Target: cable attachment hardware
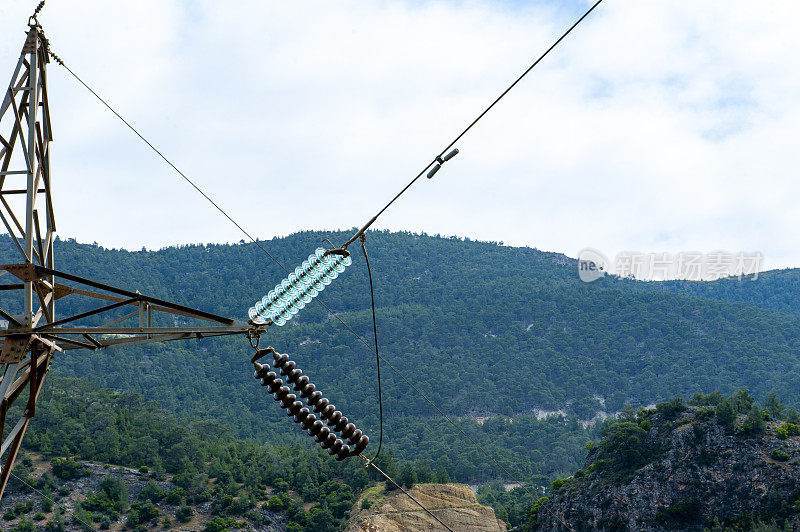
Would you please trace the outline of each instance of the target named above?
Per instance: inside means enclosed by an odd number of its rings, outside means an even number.
[[[325,252],[325,256],[334,255],[342,257],[350,257],[350,252],[346,249],[343,247],[339,248],[329,249]]]
[[[246,336],[251,346],[255,349],[258,354],[259,351],[259,346],[260,338],[262,331],[260,328],[252,327],[246,332]],[[252,363],[257,359],[251,359]]]
[[[33,14],[29,18],[28,23],[29,27],[40,27],[37,17],[43,8],[45,4],[45,0],[42,0],[38,5],[35,10]]]
[[[251,360],[254,365],[254,377],[260,380],[262,386],[266,387],[273,397],[294,421],[325,450],[339,462],[350,456],[360,455],[369,443],[369,437],[365,435],[324,397],[296,365],[294,361],[289,360],[287,355],[277,353],[271,346],[257,351]],[[270,366],[256,361],[272,353],[275,371],[271,371]],[[286,379],[286,386],[277,372]]]
[[[458,149],[454,149],[443,157],[438,155],[435,159],[436,163],[427,174],[427,178],[430,179],[437,173],[444,163],[448,161],[460,152]]]

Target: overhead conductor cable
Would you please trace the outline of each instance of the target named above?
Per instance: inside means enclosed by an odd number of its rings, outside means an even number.
[[[277,318],[282,318],[284,324],[307,303],[306,298],[315,299],[336,319],[369,349],[375,353],[378,360],[386,364],[429,404],[510,478],[515,478],[511,473],[439,408],[431,399],[415,386],[398,370],[378,353],[377,344],[373,347],[338,315],[331,310],[322,299],[311,294],[316,290],[316,295],[321,291],[315,283],[306,283],[310,288],[301,296],[299,288],[292,280],[287,278],[291,286],[279,285],[285,292],[279,301],[269,297],[266,303],[262,297],[261,307],[251,309],[251,321],[255,315],[268,324],[277,324]],[[442,165],[460,152],[452,147],[468,132],[510,91],[584,20],[604,0],[598,0],[485,109],[372,218],[338,249],[328,250],[328,254],[334,253],[350,259],[346,248],[359,237],[401,196],[425,173],[430,180],[441,169]],[[53,53],[48,43],[48,52],[53,59],[64,68],[186,181],[276,264],[287,273],[291,273],[259,242],[200,188],[195,182],[190,179],[77,75],[57,56]],[[335,259],[339,268],[347,266],[344,259]],[[374,463],[368,463],[389,480],[388,476],[377,468]],[[320,279],[327,275],[316,271]],[[294,296],[287,302],[285,295]],[[415,500],[424,510],[431,513]],[[445,528],[449,528],[436,518]],[[297,270],[293,274],[299,276]]]

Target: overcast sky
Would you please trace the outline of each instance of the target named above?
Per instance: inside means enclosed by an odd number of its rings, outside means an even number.
[[[306,229],[336,229],[360,226],[452,139],[460,130],[589,6],[588,2],[457,1],[146,1],[126,2],[50,0],[40,18],[55,52],[252,233],[262,239]],[[800,138],[800,37],[795,20],[800,13],[796,0],[757,4],[736,0],[607,0],[457,146],[462,152],[430,181],[423,179],[377,223],[377,227],[472,237],[575,254],[590,245],[611,256],[621,251],[761,251],[770,267],[800,266],[800,186],[797,143]],[[60,237],[127,249],[156,248],[179,243],[237,241],[243,236],[59,67],[50,64],[49,89],[55,139],[51,165]],[[27,19],[37,1],[0,0],[0,79],[6,84],[23,42]]]

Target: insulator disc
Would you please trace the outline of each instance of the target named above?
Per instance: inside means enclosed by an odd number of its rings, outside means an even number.
[[[332,415],[336,412],[335,407],[333,404],[329,404],[321,411],[320,416],[320,418],[324,420],[329,420]],[[331,426],[329,422],[328,424],[330,426]]]
[[[281,281],[281,290],[283,294],[280,299],[287,302],[294,298],[298,293],[297,289],[293,286],[288,278]]]
[[[282,386],[278,389],[279,390],[275,392],[274,397],[276,401],[280,401],[282,400],[289,394],[290,390],[287,386]]]
[[[346,458],[351,455],[351,450],[349,446],[345,444],[344,444],[338,453],[337,452],[336,459],[338,461],[342,461]]]
[[[362,431],[359,429],[355,429],[351,435],[347,436],[351,444],[355,444],[361,439],[362,435]]]
[[[304,385],[300,391],[301,391],[301,396],[308,399],[315,392],[316,388],[314,384],[309,382],[308,383]],[[313,405],[313,403],[308,403],[308,401],[306,402],[310,405]]]
[[[303,407],[303,403],[300,401],[294,401],[287,409],[287,415],[290,416],[295,416],[299,414]]]
[[[314,254],[321,263],[326,264],[330,257],[325,255],[325,254],[327,250],[324,248],[320,247],[315,250]]]
[[[327,420],[327,423],[329,427],[335,427],[337,423],[338,423],[342,416],[342,414],[340,411],[336,410],[330,416]]]
[[[333,445],[336,441],[338,439],[334,433],[329,433],[327,437],[321,444],[321,445],[323,449],[327,449]]]
[[[328,451],[330,455],[334,455],[338,453],[342,448],[344,444],[342,440],[337,438],[328,450]]]
[[[337,275],[342,273],[344,272],[346,268],[342,262],[341,258],[337,258],[332,265],[332,267],[337,274]]]
[[[304,421],[309,415],[309,410],[302,406],[298,412],[294,414],[294,420],[296,423],[300,423]],[[302,405],[302,403],[299,404]]]
[[[327,273],[327,269],[326,272],[318,277],[318,282],[325,286],[329,285],[332,282],[333,278],[329,275]]]
[[[331,281],[335,280],[338,276],[339,275],[333,267],[330,267],[326,272],[322,279],[324,283],[324,279],[327,278]],[[330,283],[325,283],[328,284]]]
[[[351,438],[351,437],[356,430],[356,426],[352,423],[348,423],[341,432],[341,436],[343,439],[347,439]]]
[[[314,414],[308,413],[306,417],[302,420],[301,424],[301,428],[305,429],[303,430],[308,430],[316,421],[316,417]]]
[[[277,293],[275,289],[272,289],[267,295],[262,298],[262,302],[264,302],[267,306],[280,305],[281,300]]]
[[[349,422],[348,418],[344,416],[343,416],[337,421],[336,426],[336,430],[339,432],[343,431],[346,427]]]
[[[329,401],[327,398],[321,397],[318,401],[314,406],[314,412],[319,413],[329,406]]]
[[[307,402],[310,406],[314,406],[315,411],[317,411],[316,408],[317,403],[322,399],[322,394],[318,391],[314,391],[314,392],[309,395],[308,394]]]
[[[280,316],[281,317],[288,321],[299,311],[291,302],[287,302],[286,307],[281,311]]]
[[[306,387],[309,386],[309,378],[306,376],[300,376],[296,381],[294,387],[294,391],[300,391],[302,396],[306,396],[304,392]]]
[[[291,406],[296,400],[296,396],[290,393],[281,398],[281,407],[283,408],[287,408]],[[288,388],[286,387],[282,387],[281,391],[285,388],[288,390]]]
[[[309,286],[307,293],[312,299],[318,296],[320,292],[324,290],[325,285],[317,280],[315,280],[313,284]]]
[[[294,289],[299,293],[305,288],[306,284],[298,278],[296,274],[293,272],[288,275],[287,279]]]
[[[310,272],[312,268],[308,261],[305,261],[293,271],[298,281],[299,281],[307,285],[311,277]]]
[[[327,427],[323,426],[320,430],[315,437],[316,442],[321,444],[325,442],[330,434],[330,429]]]
[[[366,448],[369,443],[369,437],[365,435],[362,435],[359,441],[355,445],[353,452],[353,454],[360,454]]]
[[[269,311],[273,304],[267,300],[266,296],[255,303],[255,307],[258,313],[262,315],[266,315]]]
[[[320,421],[318,420],[317,419],[307,431],[310,436],[315,436],[320,433],[320,432],[324,426],[324,424]]]

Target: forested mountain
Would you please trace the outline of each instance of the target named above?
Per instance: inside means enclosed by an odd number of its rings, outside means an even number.
[[[790,405],[800,405],[800,316],[788,293],[796,291],[795,272],[764,273],[759,281],[651,284],[608,278],[587,285],[577,278],[574,261],[562,255],[496,244],[405,233],[369,232],[367,242],[375,281],[381,354],[446,412],[461,419],[461,427],[488,447],[508,469],[525,478],[565,474],[580,466],[583,443],[592,437],[577,419],[591,419],[597,411],[617,412],[624,404],[645,405],[683,395],[718,389],[726,393],[747,387],[760,399],[773,389]],[[53,367],[58,375],[86,377],[113,388],[137,391],[180,416],[215,420],[234,429],[236,436],[274,441],[301,441],[298,431],[255,381],[248,361],[252,349],[244,338],[226,338],[94,352],[74,351],[58,356]],[[243,320],[248,307],[283,278],[283,272],[253,244],[180,246],[154,251],[130,252],[60,240],[55,261],[59,269]],[[271,328],[262,342],[291,355],[326,395],[374,436],[378,424],[374,356],[319,305],[311,304],[285,326]],[[384,367],[384,407],[387,442],[400,458],[423,457],[441,464],[458,480],[497,478],[503,475],[389,369]],[[368,280],[362,255],[353,252],[354,264],[321,294],[325,302],[367,340],[371,339]],[[262,244],[289,268],[298,265],[326,237],[341,243],[345,233],[302,232]],[[16,251],[7,236],[0,240],[0,261],[14,263]],[[537,421],[534,410],[564,410],[567,416]],[[58,301],[59,314],[80,310],[68,297]],[[4,308],[11,307],[9,292],[1,292]]]
[[[758,275],[740,279],[734,278],[722,279],[712,282],[672,281],[653,283],[628,283],[645,290],[661,290],[690,296],[744,303],[766,309],[771,309],[790,314],[800,314],[800,269],[786,269],[764,272]]]

